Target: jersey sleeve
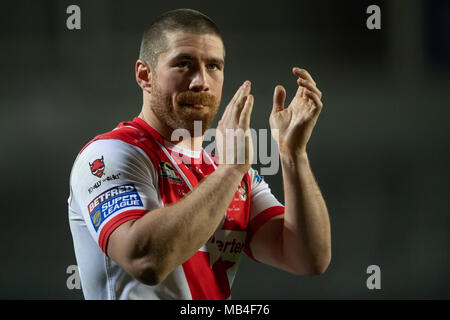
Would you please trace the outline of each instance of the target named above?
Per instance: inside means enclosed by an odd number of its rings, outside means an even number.
[[[248,226],[246,239],[245,252],[249,257],[256,261],[250,249],[250,243],[254,235],[266,222],[275,217],[284,213],[284,205],[280,203],[272,193],[269,186],[259,174],[257,170],[251,168],[248,173],[251,181],[250,208],[249,226]]]
[[[73,167],[71,177],[71,189],[73,193],[73,201],[77,201],[77,206],[91,235],[105,254],[109,236],[117,227],[127,221],[140,218],[149,211],[162,206],[158,190],[158,176],[152,162],[143,150],[119,140],[108,139],[95,141],[90,144],[78,155]]]

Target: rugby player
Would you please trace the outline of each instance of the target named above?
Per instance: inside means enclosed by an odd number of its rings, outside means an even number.
[[[286,92],[280,84],[274,89],[273,106],[269,121],[273,135],[278,144],[284,190],[284,205],[275,198],[266,182],[251,165],[253,157],[251,135],[236,136],[242,142],[240,149],[234,138],[228,139],[235,131],[248,132],[254,102],[250,81],[244,81],[228,104],[218,123],[217,155],[211,155],[202,148],[204,133],[211,125],[219,109],[224,79],[225,47],[220,31],[211,19],[196,10],[179,9],[162,14],[143,34],[139,57],[135,66],[136,82],[142,90],[143,102],[140,114],[131,121],[123,122],[111,131],[97,136],[80,151],[73,166],[70,179],[69,220],[85,299],[230,299],[232,285],[242,252],[255,260],[297,275],[320,275],[327,269],[331,258],[330,224],[327,207],[311,170],[306,146],[322,108],[321,93],[308,71],[295,67],[292,71],[297,80],[298,90],[289,105],[285,108]],[[177,140],[171,138],[180,128],[189,134]],[[201,124],[201,132],[196,131],[195,123]]]

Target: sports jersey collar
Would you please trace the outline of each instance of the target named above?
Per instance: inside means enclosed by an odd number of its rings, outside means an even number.
[[[186,149],[178,146],[168,141],[164,141],[164,146],[171,150],[171,151],[187,156],[191,158],[200,158],[201,152],[202,151],[198,151]]]
[[[201,154],[201,151],[189,150],[178,146],[166,140],[152,127],[146,122],[142,119],[138,117],[133,118],[133,123],[142,129],[149,134],[160,143],[172,151],[193,158],[199,158]]]
[[[138,117],[136,117],[133,119],[133,123],[142,129],[149,134],[156,140],[162,144],[164,144],[165,139],[153,128],[146,122],[142,119]]]

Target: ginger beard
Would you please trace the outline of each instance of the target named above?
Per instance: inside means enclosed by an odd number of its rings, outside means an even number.
[[[205,131],[210,128],[219,108],[220,102],[220,97],[216,98],[212,93],[204,92],[184,91],[176,95],[174,100],[170,94],[165,94],[158,84],[158,81],[155,81],[151,93],[151,108],[153,112],[165,125],[173,130],[184,128],[189,131],[192,137],[194,137],[194,123],[196,121],[202,121],[201,134],[203,135]],[[193,107],[194,104],[203,105],[203,108],[199,109]]]

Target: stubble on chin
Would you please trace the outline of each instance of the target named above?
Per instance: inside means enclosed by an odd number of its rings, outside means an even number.
[[[216,98],[210,96],[209,98],[199,101],[205,103],[204,109],[200,110],[194,109],[191,107],[180,105],[176,102],[172,101],[172,97],[161,94],[157,87],[154,89],[151,95],[151,102],[150,106],[153,112],[163,124],[172,130],[181,129],[185,129],[190,133],[192,137],[196,134],[198,134],[198,127],[196,131],[196,121],[201,121],[201,134],[203,135],[211,126],[218,111],[220,103]],[[176,99],[183,103],[183,98],[180,99]]]

